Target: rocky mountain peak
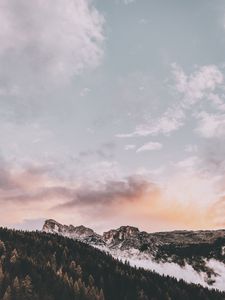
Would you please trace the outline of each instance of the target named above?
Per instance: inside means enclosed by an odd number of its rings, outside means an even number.
[[[156,270],[160,270],[162,263],[168,264],[172,262],[175,267],[180,271],[186,264],[191,272],[200,272],[204,273],[204,284],[208,284],[212,285],[217,279],[217,274],[224,274],[217,270],[222,270],[225,259],[225,230],[207,230],[191,231],[179,230],[168,232],[162,232],[148,233],[132,226],[122,226],[116,229],[112,229],[100,235],[96,233],[91,229],[84,226],[63,225],[52,219],[44,221],[43,231],[50,233],[56,233],[63,236],[83,242],[111,254],[113,257],[128,260],[136,266],[149,266],[151,270],[155,266]]]
[[[82,225],[78,226],[68,225],[63,225],[52,219],[47,219],[49,220],[46,220],[43,226],[42,231],[49,233],[56,233],[60,235],[74,239],[76,239],[87,243],[99,245],[104,245],[104,243],[101,236],[96,233],[91,229]]]
[[[140,231],[139,230],[138,228],[131,226],[121,226],[121,227],[117,229],[113,229],[103,233],[103,239],[107,244],[111,244],[117,242],[121,242],[127,239],[129,239],[138,235]]]
[[[53,219],[47,219],[44,223],[42,230],[47,232],[50,231],[58,231],[62,225]]]

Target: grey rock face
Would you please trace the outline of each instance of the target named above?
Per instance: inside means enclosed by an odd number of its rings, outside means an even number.
[[[178,231],[164,232],[148,233],[144,231],[139,231],[138,228],[131,226],[122,226],[117,229],[113,229],[103,233],[103,235],[96,234],[93,230],[82,225],[75,227],[72,225],[63,225],[54,220],[50,219],[45,221],[43,228],[43,231],[50,233],[56,233],[70,238],[79,240],[95,246],[104,246],[108,249],[126,250],[133,249],[138,250],[143,253],[148,254],[160,260],[160,254],[163,260],[170,256],[174,255],[181,252],[181,249],[193,248],[200,245],[205,245],[208,247],[220,239],[225,239],[225,230],[187,231]],[[224,248],[220,248],[220,254],[224,252]],[[224,247],[223,242],[221,247]]]
[[[85,242],[89,244],[99,245],[103,245],[105,244],[101,236],[94,232],[93,230],[82,225],[76,227],[72,225],[66,226],[68,225],[63,225],[52,219],[50,219],[45,221],[42,231],[49,233],[59,234],[60,235]]]

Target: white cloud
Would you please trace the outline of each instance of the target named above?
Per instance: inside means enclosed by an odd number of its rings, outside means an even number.
[[[127,150],[131,150],[137,147],[135,146],[137,145],[129,144],[127,145],[125,145],[124,149]]]
[[[174,108],[170,108],[165,112],[159,118],[154,120],[150,120],[147,122],[143,124],[138,125],[136,128],[134,132],[122,134],[117,134],[116,136],[120,138],[130,137],[141,136],[146,136],[150,135],[152,136],[156,136],[159,134],[170,135],[170,133],[177,130],[182,126],[183,126],[185,116],[183,111],[182,109],[173,107]]]
[[[102,44],[104,39],[103,28],[104,18],[93,6],[92,1],[86,0],[66,0],[62,2],[61,0],[38,0],[34,1],[24,0],[19,1],[15,0],[2,0],[0,12],[0,42],[1,46],[0,51],[0,86],[10,92],[12,88],[18,88],[36,84],[40,82],[43,84],[57,81],[57,83],[68,81],[73,75],[79,73],[87,68],[91,68],[95,67],[100,63],[103,53]]]
[[[191,153],[199,151],[198,150],[198,146],[196,145],[188,144],[190,145],[186,145],[185,150],[185,152]]]
[[[86,87],[84,88],[80,91],[80,95],[81,97],[85,97],[90,93],[91,89]]]
[[[152,179],[152,177],[154,177],[159,176],[163,174],[166,168],[164,167],[166,166],[160,166],[160,167],[153,169],[147,169],[144,167],[140,167],[136,170],[135,174],[137,174],[145,177],[146,178]],[[155,181],[155,178],[154,179]]]
[[[217,138],[225,136],[225,114],[210,114],[204,111],[203,111],[196,115],[196,117],[198,120],[198,124],[196,130],[200,135],[206,138],[210,138],[217,137]]]
[[[223,75],[219,69],[216,65],[207,65],[201,67],[190,75],[185,74],[182,68],[176,64],[172,64],[173,69],[173,73],[175,77],[176,85],[175,84],[176,90],[184,95],[184,101],[188,104],[193,104],[200,100],[211,92],[213,92],[217,87],[223,83]]]
[[[157,142],[151,142],[144,144],[144,145],[139,148],[138,148],[136,152],[139,153],[137,152],[149,151],[158,150],[162,149],[162,144]]]
[[[123,0],[124,4],[126,4],[127,5],[132,3],[136,1],[137,0]]]
[[[224,98],[221,98],[225,96],[224,95],[222,96],[223,95],[218,96],[220,95],[214,93],[210,93],[208,97],[208,100],[212,101],[211,102],[214,106],[214,107],[220,111],[225,111],[225,103]]]
[[[196,156],[192,156],[188,157],[183,160],[179,161],[176,163],[175,164],[176,167],[183,168],[188,170],[192,170],[196,165],[198,161],[198,157]]]

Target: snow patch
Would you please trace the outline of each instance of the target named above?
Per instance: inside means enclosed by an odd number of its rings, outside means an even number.
[[[150,256],[143,253],[136,249],[129,249],[129,251],[123,250],[115,250],[104,247],[99,246],[95,248],[97,248],[102,251],[106,252],[110,254],[115,258],[120,260],[123,262],[128,261],[131,266],[148,270],[154,271],[159,274],[162,275],[174,277],[179,280],[183,280],[188,283],[199,284],[210,289],[217,289],[221,291],[225,291],[225,264],[214,259],[206,260],[206,266],[213,269],[217,275],[212,275],[210,279],[216,282],[210,285],[207,283],[208,275],[204,272],[197,272],[191,265],[186,263],[183,267],[173,262],[159,263],[153,260]]]

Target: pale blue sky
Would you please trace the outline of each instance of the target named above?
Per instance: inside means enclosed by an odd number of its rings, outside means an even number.
[[[51,183],[58,180],[66,187],[71,184],[105,184],[110,181],[121,180],[131,176],[140,176],[169,190],[168,185],[176,185],[179,174],[186,174],[184,181],[187,187],[188,178],[196,176],[210,183],[213,192],[206,201],[212,202],[224,195],[224,181],[225,95],[224,90],[225,54],[225,1],[199,1],[101,0],[92,1],[84,0],[66,0],[63,4],[58,0],[53,5],[53,1],[32,1],[0,0],[0,19],[2,31],[0,35],[0,128],[1,135],[2,187],[16,173],[34,169],[51,178]],[[31,212],[31,218],[43,218],[53,214],[50,207],[47,211]],[[26,212],[19,215],[13,224],[29,219]],[[18,194],[30,194],[33,198],[34,191],[24,188]],[[205,196],[197,189],[194,198],[200,201]],[[6,205],[5,191],[2,191],[2,205]],[[78,208],[79,215],[82,220],[83,214]],[[12,224],[6,217],[5,224]],[[67,198],[56,202],[67,202]],[[66,215],[58,217],[67,220]],[[175,179],[171,182],[171,173]],[[10,175],[6,174],[9,169]]]

